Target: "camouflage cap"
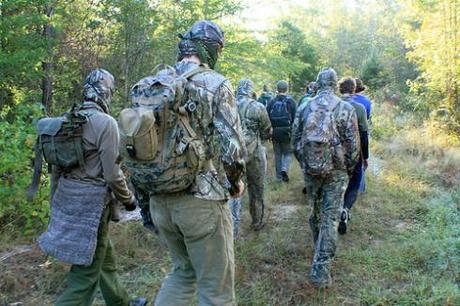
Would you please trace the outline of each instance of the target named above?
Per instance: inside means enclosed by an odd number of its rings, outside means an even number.
[[[224,46],[224,33],[219,26],[211,21],[207,20],[202,20],[197,22],[183,35],[181,35],[181,39],[196,40],[200,40],[211,43],[215,43],[219,44],[222,49]]]
[[[103,107],[106,112],[108,112],[108,108],[111,102],[112,97],[114,88],[115,82],[113,75],[107,71],[103,69],[95,69],[89,73],[84,82],[83,89],[83,95],[85,100],[93,101],[97,103]]]
[[[325,68],[319,72],[316,82],[319,90],[329,87],[336,88],[337,86],[337,74],[333,68]]]
[[[239,81],[237,89],[237,95],[243,95],[251,97],[254,92],[253,89],[253,83],[251,80],[247,79],[243,79]]]
[[[277,83],[277,91],[281,93],[284,93],[288,91],[289,86],[287,81],[283,80],[279,80]]]

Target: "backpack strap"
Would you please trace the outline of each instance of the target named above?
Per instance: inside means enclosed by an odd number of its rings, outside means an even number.
[[[251,99],[244,107],[243,111],[242,109],[243,117],[245,118],[247,117],[247,113],[250,105],[254,102],[255,102],[255,101]]]
[[[188,79],[189,79],[194,76],[200,73],[209,71],[212,70],[206,67],[201,65],[181,75],[185,78]]]
[[[33,199],[39,188],[41,175],[42,173],[43,158],[42,153],[40,147],[40,136],[38,136],[35,146],[35,150],[34,167],[34,171],[32,179],[32,182],[27,191],[27,200],[31,203]]]
[[[197,139],[197,135],[190,123],[190,122],[187,110],[185,110],[184,106],[180,106],[179,108],[178,115],[180,121],[189,134],[193,139]],[[210,69],[200,65],[194,69],[191,70],[181,75],[187,80],[198,74],[203,72],[210,71]]]

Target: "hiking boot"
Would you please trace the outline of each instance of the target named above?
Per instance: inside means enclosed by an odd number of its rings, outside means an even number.
[[[119,222],[121,219],[121,213],[120,208],[118,204],[119,203],[113,200],[110,202],[111,216],[111,221],[115,222]]]
[[[129,301],[128,306],[146,306],[148,301],[146,300],[148,299],[141,297],[139,297],[133,300]]]
[[[338,230],[339,234],[346,234],[347,230],[347,223],[349,219],[349,214],[348,209],[344,208],[343,208],[340,215],[340,221],[338,226]]]
[[[281,171],[282,181],[287,182],[289,182],[289,177],[286,171]]]

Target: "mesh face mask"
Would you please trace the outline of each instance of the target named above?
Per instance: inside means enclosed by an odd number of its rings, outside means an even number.
[[[220,52],[224,45],[224,34],[216,24],[210,21],[204,20],[196,23],[183,35],[179,35],[181,40],[178,46],[179,50],[178,60],[182,60],[185,56],[196,55],[199,57],[201,62],[205,63],[212,69],[214,69],[216,63]]]

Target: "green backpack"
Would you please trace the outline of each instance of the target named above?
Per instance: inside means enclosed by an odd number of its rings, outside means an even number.
[[[198,172],[204,168],[206,158],[205,145],[192,126],[189,115],[196,110],[197,106],[193,101],[187,99],[186,88],[191,77],[201,72],[208,71],[203,67],[199,67],[183,75],[178,75],[173,67],[169,67],[160,71],[154,76],[145,77],[132,87],[132,107],[122,110],[119,117],[120,145],[120,153],[129,172],[133,185],[151,193],[172,193],[185,190],[192,185]]]
[[[83,126],[87,121],[87,117],[78,111],[76,104],[70,111],[59,117],[48,117],[40,119],[37,123],[37,133],[38,135],[35,149],[34,172],[31,186],[28,191],[28,197],[30,201],[38,189],[41,176],[43,157],[49,166],[56,166],[61,168],[64,172],[84,165],[83,134]]]

